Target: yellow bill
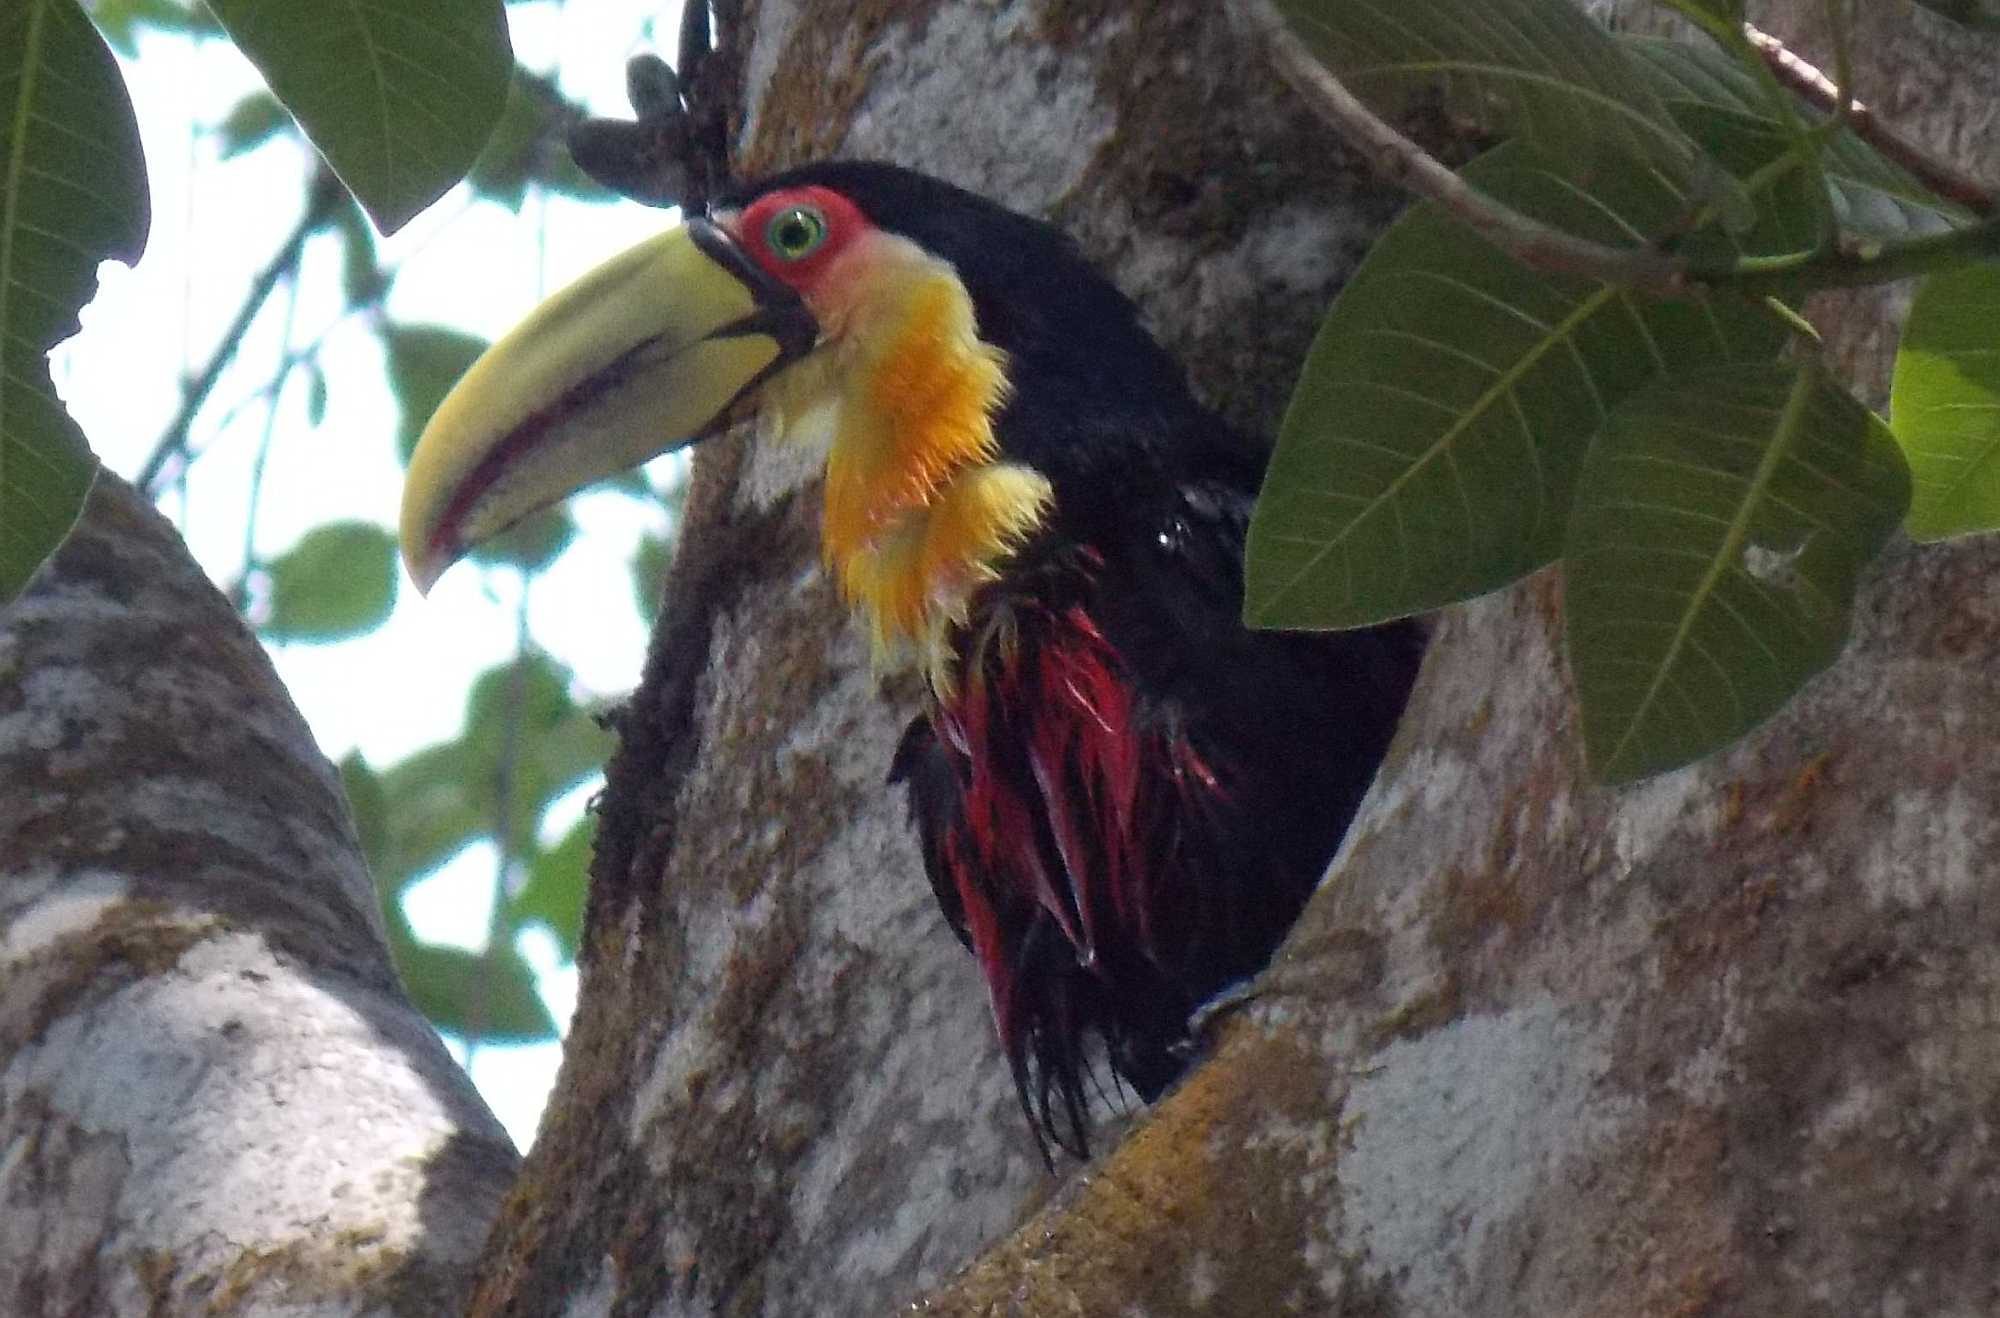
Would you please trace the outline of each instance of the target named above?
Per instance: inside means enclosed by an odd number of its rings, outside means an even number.
[[[719,228],[696,219],[618,255],[553,296],[484,354],[446,397],[418,440],[407,471],[399,530],[405,561],[420,592],[473,546],[580,487],[722,430],[739,401],[816,341],[817,326],[794,292],[756,267]]]

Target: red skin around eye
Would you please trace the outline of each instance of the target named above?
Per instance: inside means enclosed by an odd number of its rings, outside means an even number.
[[[759,197],[742,211],[731,228],[739,244],[769,274],[806,294],[814,288],[823,272],[857,239],[874,228],[853,204],[836,192],[816,185],[779,190]],[[802,205],[814,207],[826,218],[827,236],[820,246],[803,258],[788,261],[769,249],[766,231],[771,219],[789,208]]]

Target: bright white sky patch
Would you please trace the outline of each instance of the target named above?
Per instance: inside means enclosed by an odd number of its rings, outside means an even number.
[[[180,404],[182,377],[208,358],[254,277],[296,223],[312,157],[286,137],[224,162],[211,129],[262,82],[232,45],[145,34],[137,61],[122,62],[139,120],[153,202],[147,254],[136,270],[107,262],[81,332],[52,356],[56,385],[106,465],[129,479],[144,462]],[[267,424],[260,398],[285,350],[321,341],[327,392],[323,424],[310,426],[306,375],[295,371],[278,403],[255,536],[257,553],[273,557],[318,523],[356,517],[394,529],[402,475],[394,451],[398,417],[371,325],[343,312],[340,242],[325,235],[308,244],[289,321],[283,291],[269,300],[193,429],[199,457],[180,496],[164,501],[199,562],[226,589],[242,575],[251,475]],[[352,643],[272,646],[274,662],[328,757],[357,748],[377,767],[458,733],[470,679],[514,653],[518,591],[512,574],[460,565],[424,601],[404,581],[393,616],[382,628]],[[672,221],[672,214],[631,204],[596,206],[531,195],[518,216],[459,187],[378,248],[381,263],[400,272],[386,312],[396,322],[448,324],[491,339],[519,320],[542,295]],[[533,640],[576,673],[579,698],[618,697],[636,685],[645,641],[627,566],[640,537],[666,528],[664,509],[601,494],[573,504],[584,533],[532,587],[527,610]],[[643,48],[671,57],[679,7],[654,0],[591,0],[590,5],[516,4],[507,11],[517,56],[528,69],[555,70],[564,93],[599,114],[625,116],[624,60]],[[423,937],[477,946],[484,936],[495,857],[472,847],[421,886],[409,912]],[[474,1075],[521,1145],[531,1139],[558,1048],[479,1049]],[[575,999],[575,970],[558,966],[552,939],[523,938],[558,1023],[566,1024]],[[543,832],[573,823],[590,785],[558,803]]]

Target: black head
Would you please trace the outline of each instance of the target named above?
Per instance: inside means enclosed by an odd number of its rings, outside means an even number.
[[[911,240],[954,266],[972,298],[981,336],[1009,354],[1010,400],[997,423],[999,438],[1009,457],[1038,467],[1061,487],[1113,465],[1170,457],[1164,450],[1207,443],[1220,426],[1193,401],[1179,366],[1140,325],[1134,304],[1088,263],[1066,233],[965,190],[911,170],[879,162],[831,161],[809,165],[734,188],[712,199],[717,208],[738,208],[775,189],[808,185],[826,187],[849,199],[873,224]]]

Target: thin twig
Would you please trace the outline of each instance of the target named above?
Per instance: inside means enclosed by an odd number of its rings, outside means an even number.
[[[1848,127],[1879,153],[1904,169],[1932,192],[1985,218],[2000,214],[2000,203],[1992,190],[1934,157],[1881,122],[1864,102],[1849,99],[1846,114]],[[1744,34],[1774,75],[1785,85],[1824,112],[1836,112],[1842,94],[1836,83],[1773,36],[1746,24]]]
[[[520,573],[516,611],[516,651],[507,676],[508,694],[502,717],[501,740],[493,775],[495,806],[494,832],[497,854],[493,891],[481,972],[477,975],[468,1007],[465,1065],[469,1073],[474,1055],[490,1029],[493,1017],[494,978],[510,949],[505,940],[511,927],[508,906],[512,893],[515,866],[523,853],[514,831],[514,807],[523,747],[523,718],[532,649],[529,621],[529,573]]]
[[[240,613],[248,608],[251,577],[260,564],[255,548],[265,473],[276,435],[276,424],[282,392],[295,364],[290,348],[295,325],[299,300],[298,277],[295,272],[285,279],[286,297],[279,361],[268,384],[269,399],[258,444],[251,467],[243,543],[243,566],[234,593],[234,604]]]
[[[201,371],[184,387],[181,405],[142,466],[136,482],[151,499],[162,493],[162,477],[172,460],[185,455],[193,422],[235,356],[256,317],[282,280],[297,273],[307,239],[333,214],[343,194],[339,183],[323,171],[315,178],[306,209],[269,263],[255,276],[235,317],[224,333]]]

